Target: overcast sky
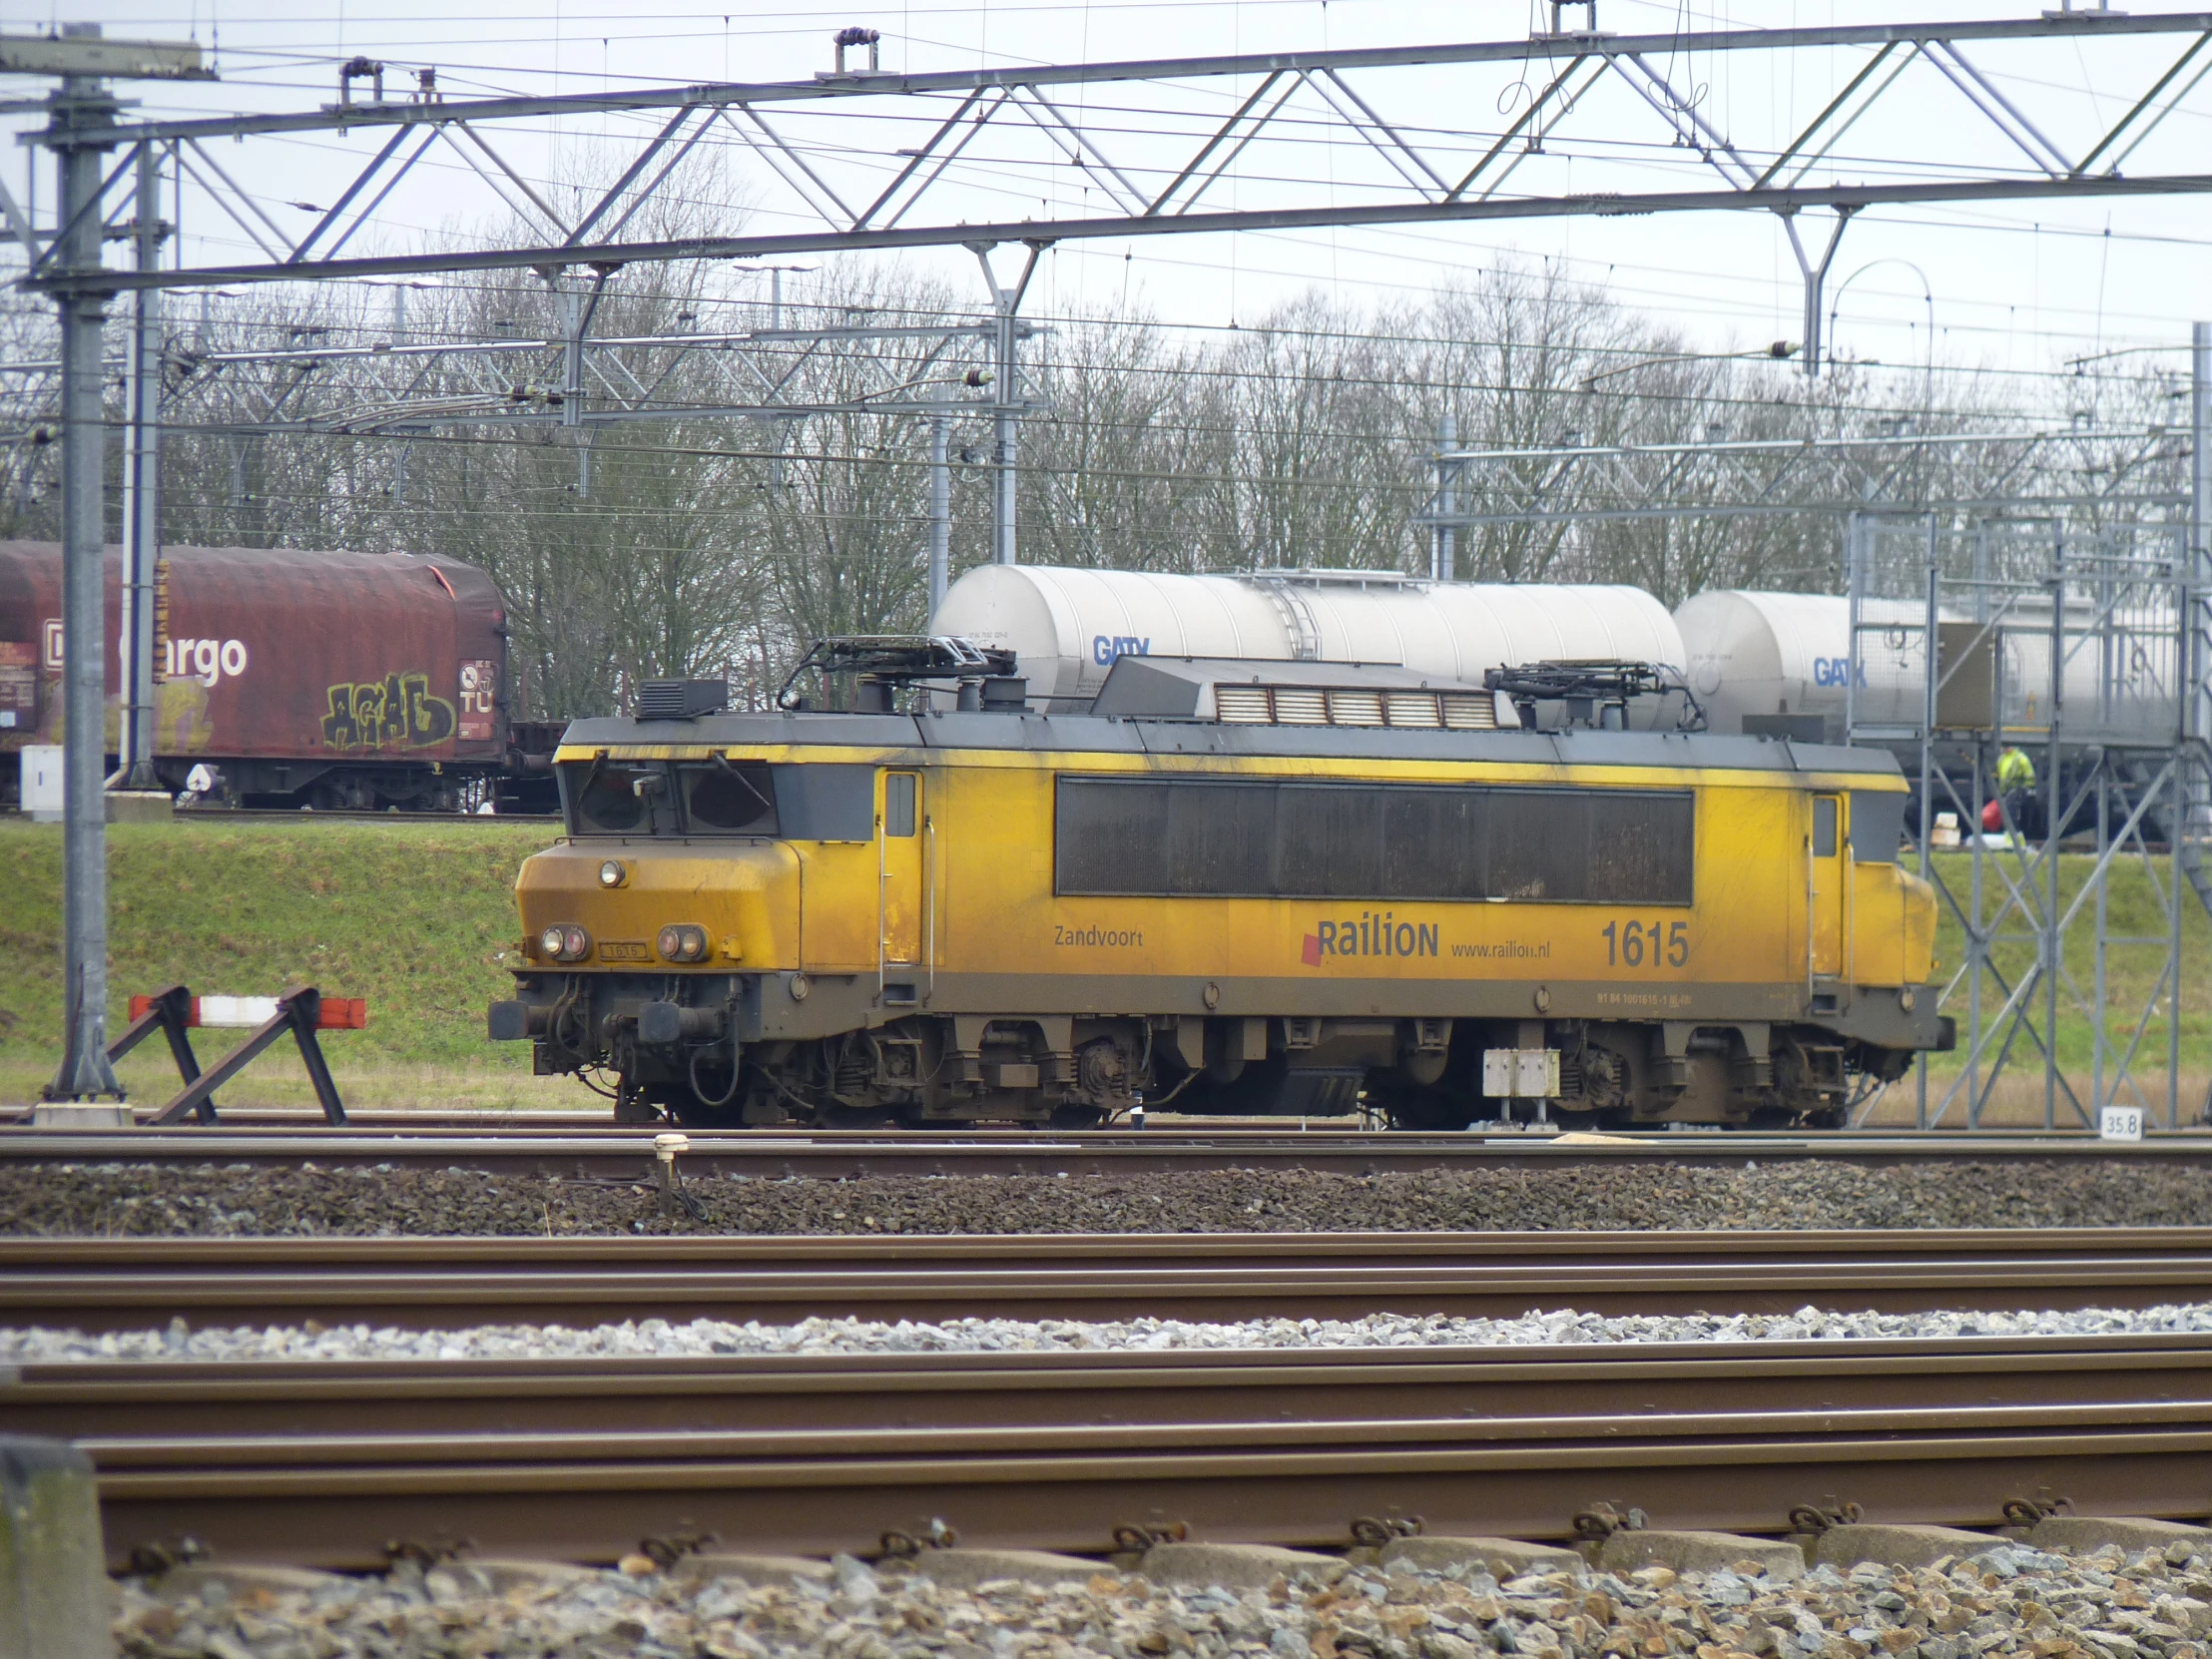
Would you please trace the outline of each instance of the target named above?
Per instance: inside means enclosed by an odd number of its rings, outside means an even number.
[[[220,85],[128,87],[147,113],[314,108],[334,97],[336,65],[358,53],[391,62],[394,87],[431,64],[447,96],[806,77],[830,66],[831,30],[848,22],[879,28],[887,70],[1528,37],[1538,8],[1499,0],[1111,0],[726,11],[727,2],[478,0],[9,0],[8,27],[93,19],[114,36],[195,39],[217,51]],[[1064,244],[1045,255],[1029,309],[1052,314],[1134,303],[1179,324],[1247,327],[1285,300],[1316,288],[1358,305],[1409,299],[1509,259],[1551,262],[1677,323],[1706,349],[1752,346],[1802,336],[1800,276],[1781,223],[1766,215],[1712,214]],[[1933,342],[1937,361],[2041,372],[2080,354],[2180,344],[2192,317],[2212,312],[2203,275],[2212,205],[2171,198],[1875,211],[1852,223],[1833,267],[1840,350],[1918,364]],[[2188,42],[2172,36],[1967,50],[2059,150],[2078,157]],[[1885,178],[1908,166],[2022,175],[2028,160],[1924,63],[1841,143],[1829,179]],[[1867,60],[1863,51],[1791,56],[1673,54],[1663,65],[1717,130],[1752,152],[1803,126]],[[1541,193],[1699,184],[1698,163],[1623,85],[1595,92],[1562,129],[1556,150],[1521,167],[1507,189]],[[1479,152],[1542,65],[1375,73],[1357,83],[1441,159]],[[1600,0],[1600,27],[1621,33],[2033,14],[1986,0],[1951,0],[1927,12],[1886,0],[1856,6],[1747,0],[1725,11],[1636,0]],[[310,223],[287,202],[328,203],[372,141],[359,137],[224,147],[224,164],[288,227]],[[1283,201],[1276,176],[1296,172],[1354,200],[1372,199],[1380,159],[1352,144],[1255,149],[1211,206]],[[492,208],[457,165],[391,200],[375,246],[402,249]],[[1110,110],[1132,171],[1156,166],[1173,148],[1152,133],[1201,119],[1229,89],[1214,86],[1171,107],[1139,103],[1126,88],[1089,94],[1093,113]],[[2128,174],[2205,172],[2211,78],[2127,161]],[[1053,212],[1100,201],[1070,170],[969,177],[974,218],[1032,197]],[[746,151],[731,148],[754,230],[819,228]],[[526,151],[530,171],[588,170],[600,133],[637,131],[595,116]],[[239,258],[245,240],[215,214],[187,207],[188,260]],[[848,115],[823,118],[799,135],[809,145],[885,147]],[[965,254],[900,256],[977,287]],[[20,195],[27,159],[14,151],[0,165]]]

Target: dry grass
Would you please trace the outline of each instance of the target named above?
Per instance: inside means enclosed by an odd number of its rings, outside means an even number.
[[[1998,1077],[1978,1122],[1984,1128],[2042,1129],[2046,1122],[2044,1076],[2039,1064],[2021,1070],[2010,1066]],[[2107,1105],[2144,1107],[2152,1127],[2165,1127],[2168,1108],[2167,1073],[2162,1069],[2133,1074],[2130,1088],[2116,1089],[2109,1070],[2105,1079]],[[1879,1093],[1865,1119],[1867,1127],[1911,1127],[1917,1122],[1918,1089],[1911,1075]],[[2202,1120],[2212,1073],[2185,1068],[2180,1074],[2176,1118],[2181,1128],[2196,1127]],[[1942,1118],[1936,1118],[1957,1074],[1937,1074],[1933,1069],[1929,1082],[1929,1110],[1934,1127],[1964,1127],[1965,1091],[1961,1089]],[[2056,1096],[2054,1123],[2058,1129],[2083,1128],[2083,1121],[2062,1090]],[[2092,1074],[2068,1071],[2065,1078],[2084,1107],[2091,1107]]]
[[[348,1110],[417,1110],[447,1112],[571,1111],[609,1117],[611,1104],[569,1077],[543,1078],[505,1065],[389,1062],[346,1065],[333,1060],[332,1075]],[[259,1059],[217,1099],[244,1106],[315,1108],[315,1097],[295,1050],[287,1038]],[[178,1091],[181,1082],[158,1036],[116,1068],[131,1104],[143,1110],[159,1106]],[[52,1075],[52,1063],[24,1058],[0,1059],[0,1108],[34,1102]],[[196,1032],[195,1047],[205,1067],[241,1032]],[[324,1045],[327,1058],[345,1040],[342,1034]]]

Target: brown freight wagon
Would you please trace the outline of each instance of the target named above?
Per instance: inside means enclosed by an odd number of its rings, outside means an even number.
[[[211,769],[218,799],[254,806],[310,806],[320,810],[468,810],[497,793],[509,807],[543,774],[520,751],[507,703],[505,599],[488,576],[470,564],[438,556],[172,546],[158,562],[155,604],[156,768],[168,789],[183,790],[196,766]],[[62,740],[61,559],[55,543],[0,541],[0,755]],[[106,551],[107,748],[116,755],[120,730],[120,550]],[[0,766],[0,788],[14,790],[17,767]]]

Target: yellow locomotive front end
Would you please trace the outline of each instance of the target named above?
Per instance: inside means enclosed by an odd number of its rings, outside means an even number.
[[[796,961],[799,923],[798,858],[778,835],[772,769],[758,762],[732,763],[727,757],[624,759],[595,755],[559,762],[575,834],[571,840],[527,861],[516,886],[527,952],[536,962],[617,970],[687,971]]]
[[[899,950],[920,915],[920,867],[886,871],[882,848],[919,848],[918,773],[883,769],[879,752],[811,750],[801,763],[784,746],[753,744],[567,744],[556,759],[570,837],[524,862],[515,888],[524,933],[514,999],[492,1006],[493,1038],[533,1041],[539,1073],[603,1073],[614,1083],[620,1119],[639,1121],[676,1106],[727,1109],[737,1096],[743,1055],[851,1024],[859,979],[869,978],[865,1001],[912,996],[914,946]],[[809,1008],[816,976],[827,971],[823,999]]]

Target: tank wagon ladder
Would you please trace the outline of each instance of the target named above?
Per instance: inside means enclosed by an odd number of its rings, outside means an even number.
[[[1321,653],[1318,632],[1310,606],[1287,578],[1271,575],[1256,575],[1254,580],[1275,604],[1285,620],[1293,648],[1293,661],[1320,661]]]

